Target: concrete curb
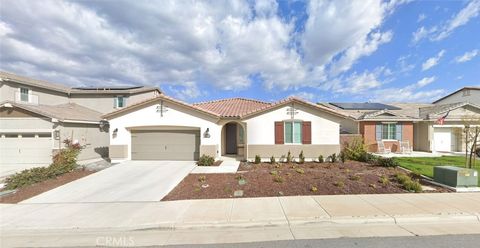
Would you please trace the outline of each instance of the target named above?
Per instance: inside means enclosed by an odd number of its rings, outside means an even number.
[[[15,228],[0,228],[1,231],[62,231],[69,231],[73,230],[80,231],[100,231],[104,230],[115,231],[131,231],[154,230],[191,230],[214,229],[245,228],[292,227],[319,225],[357,225],[361,224],[366,225],[391,224],[395,225],[414,224],[451,223],[480,223],[480,218],[476,215],[427,215],[407,216],[399,216],[377,217],[373,216],[357,217],[326,218],[310,219],[298,219],[290,221],[282,220],[249,221],[241,222],[223,222],[201,223],[161,223],[119,227],[111,227],[107,226],[91,228],[73,226],[69,227],[49,228],[27,228],[23,227]]]

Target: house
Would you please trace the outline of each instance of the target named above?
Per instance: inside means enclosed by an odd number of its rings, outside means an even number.
[[[472,103],[478,105],[480,105],[480,87],[468,86],[464,87],[433,102],[433,104],[439,105],[446,104],[462,102],[467,102]]]
[[[480,125],[480,105],[475,103],[480,98],[471,97],[478,93],[478,88],[466,87],[430,104],[416,103],[391,103],[387,104],[379,103],[321,103],[319,104],[350,117],[343,120],[341,124],[345,133],[361,134],[370,152],[377,152],[379,142],[383,143],[385,147],[393,152],[400,152],[400,141],[408,141],[410,147],[417,151],[434,152],[464,152],[466,148],[465,141],[465,126],[474,127]],[[459,91],[462,98],[464,90],[469,88],[470,92],[464,102],[457,102]],[[450,103],[439,103],[441,102],[452,102]]]
[[[13,172],[18,170],[35,166],[41,166],[49,164],[55,151],[63,147],[62,141],[67,138],[75,140],[86,147],[79,156],[79,160],[85,161],[104,157],[108,157],[108,146],[109,142],[108,123],[102,121],[102,114],[116,110],[160,94],[159,88],[149,87],[84,88],[71,88],[61,85],[25,77],[5,72],[0,72],[0,165],[2,169],[2,175],[9,171]]]
[[[240,159],[247,159],[252,160],[257,155],[266,160],[272,156],[278,159],[285,155],[290,151],[292,155],[297,157],[302,150],[307,159],[314,159],[320,155],[327,156],[340,151],[339,133],[341,120],[349,117],[325,107],[296,98],[289,98],[273,103],[241,98],[234,98],[191,104],[185,103],[164,95],[160,95],[155,98],[144,101],[102,116],[110,123],[110,142],[109,151],[110,157],[113,161],[132,160],[196,160],[203,154],[219,158],[223,156],[233,156]]]

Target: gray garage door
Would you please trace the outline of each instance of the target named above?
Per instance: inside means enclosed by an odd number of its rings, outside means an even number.
[[[188,130],[177,130],[145,131],[132,131],[132,160],[180,160],[189,161],[198,160],[199,155],[200,135],[200,131]]]

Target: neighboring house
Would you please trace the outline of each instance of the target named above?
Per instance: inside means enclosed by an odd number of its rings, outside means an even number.
[[[307,159],[314,159],[320,155],[327,156],[340,151],[339,137],[341,120],[347,117],[328,108],[314,104],[295,98],[289,98],[275,103],[271,103],[241,98],[235,98],[192,104],[185,103],[160,94],[160,96],[105,115],[104,118],[110,122],[110,158],[115,161],[128,160],[196,160],[203,154],[213,156],[217,158],[228,155],[251,160],[257,155],[267,159],[273,156],[278,159],[290,152],[296,158],[302,150]]]
[[[417,151],[436,152],[464,152],[466,147],[464,130],[466,125],[473,127],[480,125],[480,105],[470,102],[455,102],[457,103],[441,104],[395,103],[388,104],[376,103],[319,103],[322,105],[352,118],[343,120],[342,125],[345,129],[346,133],[359,133],[362,137],[370,152],[378,152],[378,143],[381,142],[393,152],[400,152],[400,141],[408,141],[410,147]],[[444,100],[449,101],[448,95]],[[438,120],[442,118],[442,123]],[[455,98],[454,94],[451,97]]]
[[[29,167],[46,165],[51,162],[51,158],[57,149],[62,147],[62,142],[66,137],[77,141],[86,146],[79,156],[79,160],[97,159],[108,156],[108,123],[102,121],[101,115],[127,106],[160,94],[160,89],[149,87],[99,88],[71,88],[61,85],[20,76],[0,71],[0,164],[3,174],[7,169],[12,171]]]
[[[480,87],[473,87],[469,86],[471,87],[464,87],[452,93],[433,102],[433,104],[448,104],[462,102],[467,102],[472,103],[478,105],[480,105]]]

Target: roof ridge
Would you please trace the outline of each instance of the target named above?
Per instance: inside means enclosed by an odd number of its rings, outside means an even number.
[[[228,98],[218,99],[206,101],[195,103],[191,104],[194,105],[200,105],[214,103],[226,101],[233,100],[242,100],[254,102],[265,104],[272,104],[271,102],[267,102],[255,99],[248,98],[242,97],[230,97],[232,98]]]

